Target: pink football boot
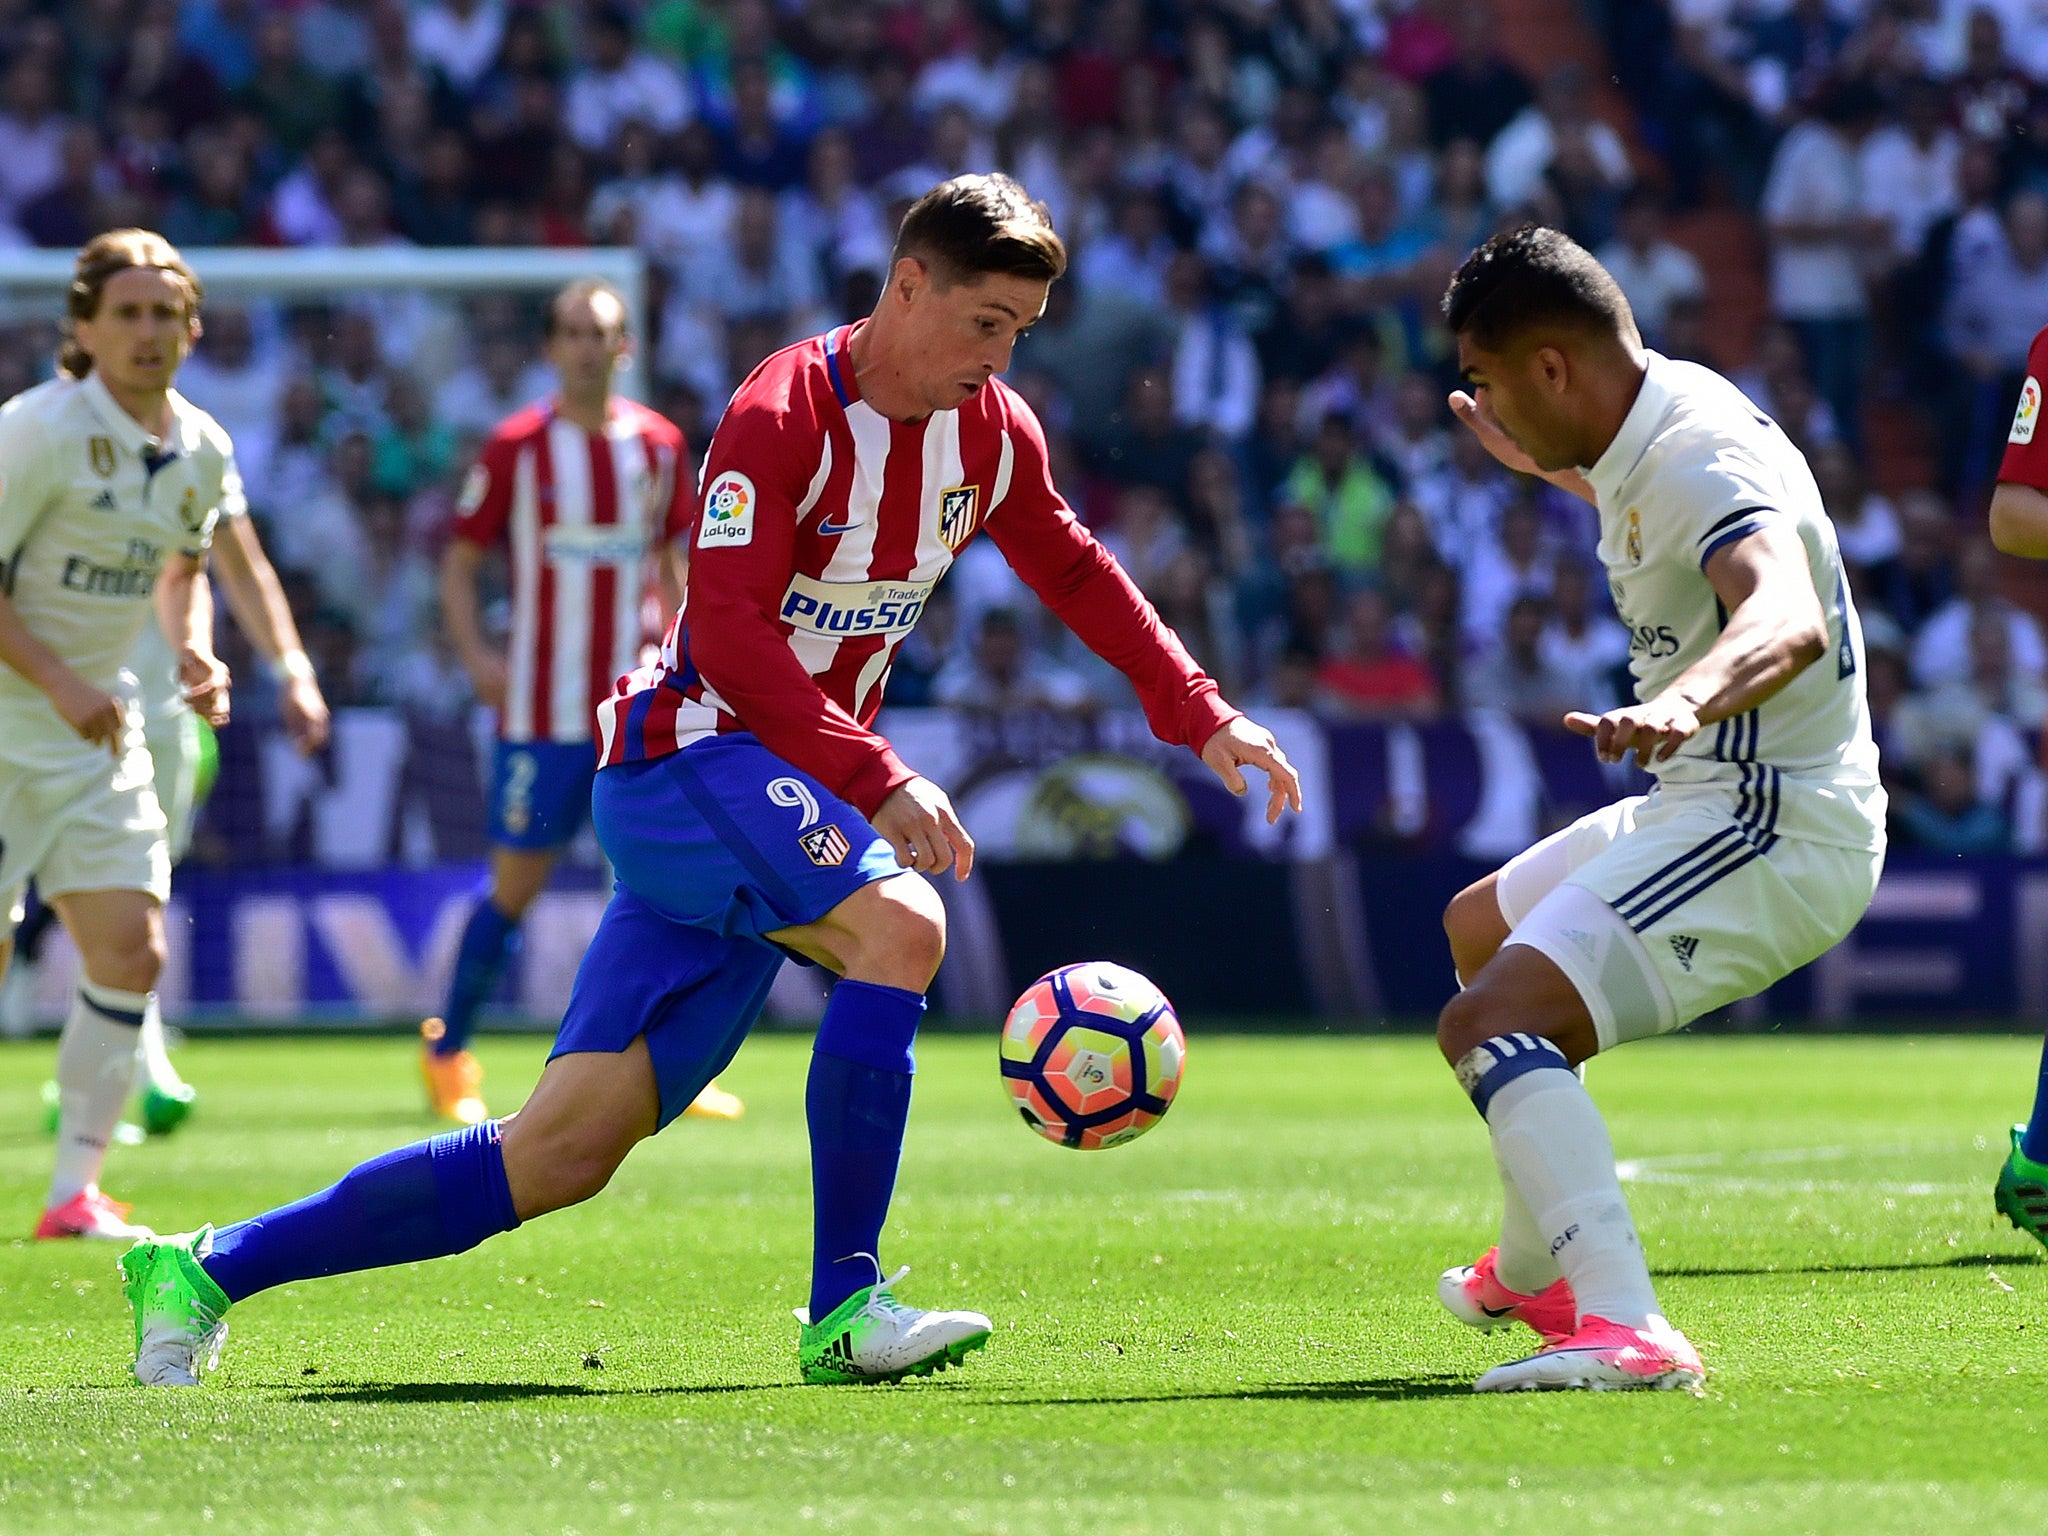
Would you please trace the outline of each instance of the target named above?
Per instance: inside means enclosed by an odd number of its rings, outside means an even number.
[[[1575,1299],[1567,1281],[1560,1279],[1535,1296],[1524,1296],[1505,1287],[1496,1276],[1498,1248],[1490,1249],[1473,1264],[1444,1271],[1437,1291],[1442,1305],[1462,1323],[1489,1333],[1511,1322],[1523,1322],[1543,1338],[1546,1346],[1556,1344],[1575,1333],[1578,1325]]]
[[[1685,1338],[1660,1317],[1652,1317],[1647,1327],[1638,1330],[1589,1315],[1572,1335],[1530,1356],[1489,1370],[1474,1385],[1478,1393],[1532,1390],[1684,1390],[1699,1394],[1703,1389],[1705,1371],[1697,1353]]]
[[[79,1238],[132,1241],[155,1236],[152,1230],[126,1221],[130,1206],[107,1196],[92,1184],[58,1206],[46,1209],[32,1234],[36,1240]]]

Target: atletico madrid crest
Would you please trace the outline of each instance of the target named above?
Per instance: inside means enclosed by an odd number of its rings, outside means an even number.
[[[978,502],[978,485],[968,484],[945,489],[940,496],[939,537],[949,550],[957,552],[971,533],[975,525]]]
[[[798,842],[812,862],[821,867],[835,867],[842,864],[850,851],[849,841],[838,826],[826,823],[800,835]]]

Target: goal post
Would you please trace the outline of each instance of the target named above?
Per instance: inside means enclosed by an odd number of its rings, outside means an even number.
[[[645,257],[632,247],[551,248],[441,248],[390,246],[382,247],[196,247],[182,251],[211,296],[333,299],[352,292],[406,290],[457,298],[480,292],[549,292],[581,277],[609,281],[624,294],[635,347],[617,379],[620,391],[634,398],[646,398],[647,293]],[[75,256],[63,250],[0,250],[0,292],[16,314],[32,313],[47,296],[61,295],[70,282]]]

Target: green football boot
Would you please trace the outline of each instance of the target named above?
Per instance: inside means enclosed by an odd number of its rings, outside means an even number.
[[[153,1083],[146,1087],[141,1099],[143,1126],[149,1136],[162,1136],[170,1134],[186,1120],[196,1103],[196,1090],[189,1083],[179,1082],[174,1089],[165,1089]]]
[[[193,1233],[144,1240],[135,1244],[119,1261],[124,1293],[133,1311],[136,1346],[134,1375],[145,1386],[197,1387],[201,1356],[207,1369],[215,1369],[228,1328],[223,1316],[231,1303],[199,1262],[211,1248],[213,1229],[208,1225]]]
[[[2021,1150],[2021,1141],[2027,1127],[2016,1124],[2011,1131],[2011,1150],[1996,1182],[1994,1196],[1996,1209],[2016,1227],[2048,1247],[2048,1166],[2029,1159]]]
[[[966,1355],[985,1346],[993,1328],[986,1316],[970,1311],[922,1311],[896,1301],[891,1288],[910,1272],[906,1267],[887,1279],[855,1292],[820,1322],[812,1324],[807,1308],[794,1310],[800,1325],[799,1355],[803,1380],[811,1384],[885,1383],[929,1375],[961,1363]]]

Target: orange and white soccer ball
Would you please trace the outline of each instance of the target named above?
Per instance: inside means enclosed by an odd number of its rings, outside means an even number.
[[[1081,1150],[1107,1149],[1133,1140],[1165,1115],[1181,1083],[1186,1055],[1185,1035],[1169,1002],[1151,981],[1135,971],[1105,961],[1068,965],[1045,975],[1028,987],[1007,1016],[999,1045],[1002,1079],[1025,1122],[1048,1139]]]

